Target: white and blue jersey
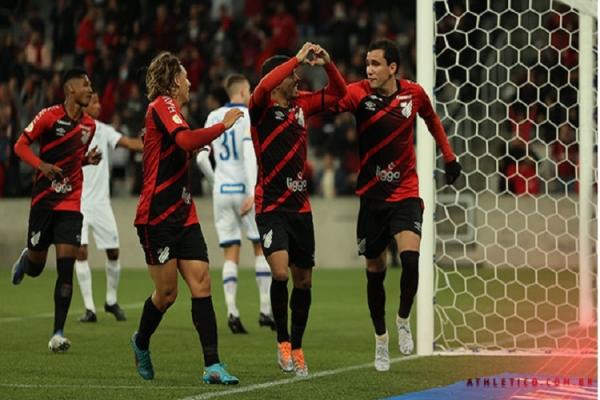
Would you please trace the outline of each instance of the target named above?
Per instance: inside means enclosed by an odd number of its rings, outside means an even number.
[[[225,247],[229,245],[241,243],[241,226],[245,226],[248,239],[255,241],[259,240],[259,234],[256,226],[254,209],[244,216],[240,216],[240,208],[245,198],[254,194],[254,188],[256,180],[256,159],[253,148],[250,130],[250,119],[247,106],[237,103],[227,103],[226,105],[211,112],[206,119],[205,127],[211,126],[222,121],[226,113],[232,108],[238,108],[245,114],[236,121],[234,125],[227,130],[211,143],[210,148],[206,148],[198,154],[197,162],[203,172],[208,179],[213,181],[213,203],[215,223],[221,247]],[[208,155],[211,151],[215,161],[214,172],[211,168]]]

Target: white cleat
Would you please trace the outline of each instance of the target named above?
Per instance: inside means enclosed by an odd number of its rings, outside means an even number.
[[[56,353],[59,352],[65,352],[70,348],[71,344],[71,342],[66,338],[62,336],[58,335],[53,335],[48,344],[48,346],[49,350]]]
[[[375,335],[375,343],[376,341],[374,366],[376,370],[382,372],[389,371],[390,367],[390,360],[388,347],[389,343],[389,337],[387,331],[381,336]]]
[[[410,327],[409,319],[400,318],[397,314],[396,319],[396,323],[398,331],[398,340],[399,348],[400,352],[404,355],[409,355],[413,352],[414,348],[414,344]]]

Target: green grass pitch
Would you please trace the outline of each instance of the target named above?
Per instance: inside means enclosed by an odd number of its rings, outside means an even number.
[[[460,356],[402,357],[397,349],[394,316],[398,303],[399,269],[390,270],[386,279],[387,297],[387,321],[390,332],[390,352],[394,361],[390,372],[378,373],[373,369],[374,339],[366,303],[365,274],[361,269],[332,270],[316,268],[314,272],[312,308],[304,341],[304,349],[311,376],[303,380],[279,371],[275,357],[275,333],[258,326],[258,294],[252,270],[243,269],[239,278],[238,304],[243,322],[251,334],[243,336],[232,335],[227,328],[219,269],[212,272],[213,295],[219,330],[219,346],[221,358],[242,382],[237,386],[206,385],[201,382],[202,358],[198,338],[191,321],[189,292],[181,279],[178,300],[166,315],[152,340],[151,348],[156,377],[152,382],[143,381],[135,372],[129,339],[138,324],[142,303],[153,288],[146,271],[126,269],[122,273],[119,301],[126,309],[128,321],[120,322],[103,312],[105,276],[103,271],[94,271],[94,293],[99,320],[96,324],[82,324],[77,321],[83,310],[79,290],[76,286],[65,333],[73,344],[67,354],[51,354],[47,348],[52,323],[54,270],[47,270],[37,279],[26,277],[20,287],[11,286],[9,269],[0,269],[0,399],[180,399],[184,398],[287,399],[375,399],[446,385],[469,378],[481,377],[504,372],[597,377],[596,359],[571,359],[555,357],[516,357]]]

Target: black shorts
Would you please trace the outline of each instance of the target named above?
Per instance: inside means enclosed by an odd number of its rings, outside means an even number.
[[[197,260],[208,262],[207,248],[199,223],[184,227],[179,227],[155,225],[136,225],[137,233],[145,255],[145,260],[148,265],[157,265],[166,263],[169,259]]]
[[[408,198],[394,203],[379,200],[360,197],[360,207],[357,226],[357,243],[359,255],[362,255],[369,259],[373,259],[378,257],[385,250],[389,243],[396,234],[403,231],[411,231],[421,236],[421,230],[423,211],[424,207],[422,199],[418,198]]]
[[[34,207],[30,210],[27,241],[27,248],[34,251],[44,251],[48,249],[51,244],[67,244],[79,247],[80,245],[83,216],[80,212],[74,211],[60,211],[45,209],[39,209]]]
[[[269,256],[276,251],[284,250],[288,251],[289,263],[301,268],[312,268],[314,265],[315,244],[313,222],[311,213],[269,212],[256,215],[257,226],[260,234],[262,246],[265,257]]]

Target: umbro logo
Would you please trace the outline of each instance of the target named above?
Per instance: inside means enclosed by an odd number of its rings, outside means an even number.
[[[286,116],[284,112],[279,110],[276,110],[274,114],[275,119],[279,120],[283,120],[286,119]]]
[[[55,134],[56,132],[56,136],[61,136],[62,138],[66,132],[67,131],[63,128],[59,127],[58,129],[57,127]]]
[[[372,101],[369,101],[365,102],[365,108],[370,111],[375,111],[376,109],[376,104]]]
[[[34,247],[38,244],[40,239],[41,233],[40,231],[36,232],[33,232],[31,236],[30,241],[31,245]]]
[[[263,247],[269,249],[272,244],[273,232],[272,228],[269,232],[264,235],[263,236]]]
[[[164,264],[169,258],[170,247],[166,246],[163,248],[159,248],[157,252],[158,254],[158,260],[160,264]]]

